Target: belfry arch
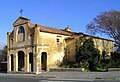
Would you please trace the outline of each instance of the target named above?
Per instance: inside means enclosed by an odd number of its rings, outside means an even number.
[[[26,41],[25,40],[25,30],[23,26],[21,26],[17,28],[16,35],[16,42]]]

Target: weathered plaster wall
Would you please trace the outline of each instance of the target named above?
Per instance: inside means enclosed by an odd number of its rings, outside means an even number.
[[[108,53],[114,52],[114,43],[111,41],[98,38],[94,38],[96,37],[82,35],[82,34],[78,36],[73,38],[67,39],[66,38],[70,37],[70,36],[58,34],[51,33],[45,32],[41,32],[40,29],[41,28],[40,26],[36,24],[35,27],[31,28],[29,28],[30,23],[29,20],[23,19],[22,21],[19,17],[14,24],[14,28],[13,32],[9,33],[7,33],[8,42],[7,46],[8,44],[8,71],[10,71],[11,60],[11,56],[13,53],[14,59],[14,71],[18,71],[18,53],[19,51],[23,51],[25,55],[24,56],[24,60],[25,58],[24,64],[25,72],[29,72],[29,53],[32,52],[33,54],[34,72],[41,72],[41,60],[42,52],[46,52],[47,54],[47,69],[49,68],[53,68],[57,67],[57,63],[62,62],[62,60],[66,58],[68,61],[72,62],[76,62],[76,55],[75,57],[76,51],[76,41],[80,41],[79,42],[78,44],[82,45],[85,39],[88,39],[92,37],[96,48],[98,48],[102,54],[102,51],[108,51]],[[25,31],[25,34],[18,34],[18,30],[20,26],[23,26]],[[24,40],[23,41],[23,36],[26,39]]]
[[[39,33],[38,44],[38,49],[39,57],[41,57],[41,53],[44,52],[46,52],[48,57],[47,60],[47,64],[48,68],[53,67],[58,67],[56,66],[57,62],[58,61],[62,61],[64,56],[64,54],[65,50],[64,52],[65,45],[65,41],[63,40],[67,37],[69,36],[67,36],[56,34],[41,32]],[[59,38],[59,42],[57,42],[57,38]]]
[[[110,56],[112,51],[113,53],[114,51],[114,42],[112,41],[99,38],[90,36],[80,35],[79,36],[74,38],[75,39],[70,39],[66,40],[66,56],[67,58],[66,59],[71,62],[73,61],[71,60],[75,61],[76,55],[76,49],[77,51],[79,47],[82,46],[83,42],[87,39],[88,39],[92,38],[94,43],[96,49],[97,48],[99,51],[100,49],[100,53],[101,55],[103,51],[108,52],[106,53]]]

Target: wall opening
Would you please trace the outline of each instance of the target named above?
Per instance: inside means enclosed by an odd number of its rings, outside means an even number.
[[[42,52],[41,60],[41,64],[42,68],[41,69],[45,71],[47,71],[47,53],[46,52]]]
[[[24,65],[24,55],[25,55],[23,51],[19,51],[18,54],[18,71],[24,71],[25,70]]]
[[[17,37],[16,41],[18,42],[25,41],[25,31],[23,26],[20,26],[18,29],[16,39]]]
[[[11,71],[15,70],[14,69],[14,64],[13,61],[14,63],[13,58],[13,54],[11,54]]]
[[[29,68],[32,73],[33,71],[33,53],[29,53]]]

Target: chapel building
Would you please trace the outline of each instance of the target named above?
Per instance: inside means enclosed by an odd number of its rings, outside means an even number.
[[[75,42],[77,38],[81,37],[85,37],[86,39],[91,38],[93,39],[96,49],[97,48],[101,51],[99,52],[106,51],[110,54],[112,52],[114,52],[114,42],[111,40],[106,39],[97,37],[91,36],[81,33],[72,32],[72,30],[68,27],[63,30],[46,26],[44,26],[36,24],[32,24],[30,23],[30,19],[26,18],[20,16],[13,24],[14,27],[12,32],[8,32],[7,35],[7,44],[8,48],[7,53],[7,72],[26,72],[35,73],[37,74],[42,72],[43,71],[49,71],[49,68],[58,68],[57,63],[62,61],[65,55],[65,50],[69,51],[70,52],[66,55],[69,55],[68,61],[76,61],[75,54],[75,48],[76,50]],[[72,44],[72,48],[71,46]]]

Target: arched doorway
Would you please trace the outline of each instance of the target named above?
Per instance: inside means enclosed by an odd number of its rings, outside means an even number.
[[[32,73],[33,71],[33,53],[29,53],[29,68]]]
[[[14,69],[13,57],[13,54],[11,54],[11,71],[15,70]]]
[[[42,70],[47,71],[47,53],[46,52],[42,52],[41,61]]]
[[[24,55],[25,55],[23,51],[19,51],[18,54],[18,71],[24,71]]]

